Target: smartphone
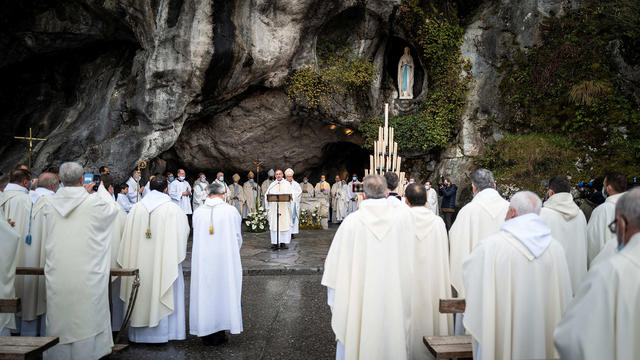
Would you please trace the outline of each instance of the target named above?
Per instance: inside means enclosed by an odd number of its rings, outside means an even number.
[[[84,174],[83,179],[83,184],[89,184],[93,182],[95,184],[93,187],[93,191],[97,191],[101,180],[101,175],[97,174]]]

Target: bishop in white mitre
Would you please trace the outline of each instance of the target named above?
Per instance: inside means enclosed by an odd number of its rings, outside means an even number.
[[[292,207],[293,205],[292,213],[291,230],[292,238],[299,233],[299,219],[301,211],[300,205],[302,194],[302,190],[298,182],[293,179],[294,172],[291,168],[287,168],[284,173],[286,177],[286,181],[290,183],[291,187],[292,201]]]
[[[337,341],[336,359],[392,359],[401,360],[410,358],[413,338],[411,334],[412,304],[414,224],[408,208],[399,202],[391,203],[386,200],[386,182],[381,175],[369,175],[364,180],[364,190],[366,198],[361,204],[360,208],[345,219],[338,229],[331,244],[325,263],[322,284],[328,289],[328,304],[332,310],[331,326]]]
[[[593,211],[587,225],[588,261],[587,265],[590,269],[597,261],[614,254],[617,246],[615,241],[615,236],[609,231],[607,226],[614,220],[616,203],[625,191],[627,185],[626,176],[619,174],[609,174],[604,178],[603,187],[603,191],[606,197],[605,202],[597,206]],[[598,255],[602,252],[601,256]]]
[[[229,187],[230,194],[230,198],[227,198],[229,204],[233,206],[238,212],[241,216],[243,211],[244,205],[246,201],[243,187],[239,183],[240,175],[236,173],[232,176],[233,182]]]
[[[330,194],[331,198],[331,218],[332,222],[337,223],[337,218],[336,214],[337,208],[337,204],[336,204],[339,193],[339,191],[341,191],[343,185],[341,179],[339,175],[336,175],[335,179],[335,183],[331,186]]]
[[[209,183],[207,181],[205,173],[199,173],[198,178],[194,183],[192,187],[193,191],[193,196],[192,201],[193,209],[194,213],[199,206],[203,205],[206,199],[207,195],[207,188]]]
[[[253,172],[249,170],[248,176],[248,180],[243,184],[243,188],[245,197],[245,205],[243,211],[243,218],[246,219],[250,213],[256,212],[259,205],[261,193],[261,188],[257,183],[254,178],[255,176]],[[256,206],[256,202],[258,202],[258,206]]]
[[[330,195],[331,189],[331,185],[326,181],[326,177],[323,173],[320,178],[320,182],[317,183],[314,190],[316,198],[317,197],[321,197],[325,198],[329,203],[331,195],[331,193]]]
[[[640,336],[640,305],[638,298],[640,287],[640,249],[640,190],[634,189],[624,194],[617,202],[614,216],[615,222],[612,228],[616,234],[617,250],[610,256],[602,260],[587,273],[575,297],[568,306],[560,323],[555,330],[554,337],[555,343],[561,358],[569,360],[622,359],[640,359],[640,348],[637,343]]]
[[[462,278],[462,265],[473,249],[479,244],[481,240],[498,231],[504,222],[509,205],[495,189],[495,181],[492,173],[486,169],[477,169],[471,174],[472,188],[474,196],[471,202],[464,206],[459,212],[454,223],[449,231],[451,279],[452,285],[458,293],[458,297],[464,297],[465,293]]]
[[[68,162],[60,165],[59,176],[64,185],[55,194],[49,197],[41,214],[43,218],[41,224],[46,227],[42,230],[44,244],[47,318],[46,335],[59,337],[59,343],[44,354],[46,359],[98,359],[111,353],[113,344],[110,320],[108,289],[110,268],[111,242],[111,226],[117,215],[114,207],[95,195],[89,195],[93,190],[93,183],[83,186],[84,169],[78,163]]]
[[[308,182],[308,177],[304,176],[302,184],[299,184],[301,188],[301,197],[306,198],[310,198],[315,196],[315,193],[314,186]]]
[[[563,176],[556,176],[549,181],[548,200],[544,202],[543,207],[540,213],[540,217],[546,222],[551,229],[551,234],[554,239],[560,242],[564,249],[571,279],[572,289],[572,294],[576,293],[581,282],[587,271],[587,223],[584,214],[576,204],[570,192],[571,187],[567,178]]]
[[[190,289],[190,313],[189,317],[190,333],[203,338],[205,344],[215,344],[227,341],[225,331],[229,330],[231,334],[238,334],[243,331],[241,301],[242,279],[242,268],[240,254],[240,248],[242,244],[241,226],[242,218],[235,209],[224,201],[226,189],[221,185],[214,183],[208,187],[209,194],[204,205],[195,212],[193,218],[194,235],[193,240],[191,284]]]
[[[133,342],[148,343],[165,343],[171,340],[182,340],[186,339],[184,291],[184,283],[182,264],[186,256],[187,241],[190,231],[187,218],[183,210],[166,195],[166,179],[160,175],[151,182],[151,192],[139,203],[134,206],[128,215],[118,257],[118,264],[123,268],[136,268],[140,270],[140,285],[137,302],[132,313],[128,339]],[[120,298],[128,305],[133,279],[123,277]]]
[[[21,239],[20,235],[16,232],[0,210],[0,237],[3,241],[0,241],[0,298],[8,299],[15,298],[15,276],[17,259],[16,256],[18,246]],[[8,313],[0,313],[0,336],[10,336],[11,330],[16,330],[15,315]]]
[[[185,180],[186,174],[183,169],[178,169],[177,174],[178,178],[172,182],[168,186],[168,194],[172,201],[182,209],[184,214],[188,215],[192,215],[191,201],[192,189],[189,183]]]
[[[113,180],[111,176],[107,174],[102,176],[100,185],[98,186],[97,196],[101,197],[104,201],[114,208],[117,214],[111,226],[111,243],[110,268],[115,269],[120,268],[117,262],[117,258],[126,220],[127,214],[117,202],[113,198],[114,191]],[[111,277],[111,302],[112,306],[111,319],[112,331],[119,331],[123,322],[125,313],[124,302],[120,299],[121,277]]]
[[[17,326],[21,336],[44,336],[46,332],[46,287],[45,278],[41,276],[16,276],[16,296],[21,299],[21,312],[16,316]],[[59,181],[56,174],[45,172],[38,177],[38,186],[32,199],[34,201],[31,211],[32,216],[30,234],[30,244],[25,241],[21,245],[21,255],[17,263],[17,267],[33,267],[37,268],[44,267],[44,244],[42,240],[45,236],[43,228],[40,223],[42,219],[41,213],[47,203],[47,199],[58,191]]]
[[[570,278],[563,247],[551,235],[551,230],[539,216],[542,203],[539,197],[532,192],[524,191],[512,196],[506,220],[499,232],[481,241],[473,250],[464,264],[464,283],[466,294],[466,305],[463,322],[466,329],[473,338],[473,359],[542,359],[559,358],[553,343],[553,332],[572,296]]]
[[[425,206],[427,202],[426,189],[418,184],[413,184],[405,190],[405,202],[409,207],[415,230],[415,236],[412,249],[414,269],[413,274],[412,315],[411,334],[411,359],[433,359],[430,353],[426,351],[422,340],[424,336],[447,336],[453,334],[453,320],[451,315],[439,313],[439,300],[451,297],[448,254],[448,238],[444,221]]]
[[[275,170],[275,181],[272,182],[265,193],[265,207],[268,213],[268,219],[269,223],[271,244],[273,249],[277,248],[278,239],[282,248],[286,248],[291,240],[291,233],[293,214],[293,202],[292,197],[289,202],[268,202],[269,195],[291,195],[293,191],[291,183],[283,179],[283,174],[282,170]]]

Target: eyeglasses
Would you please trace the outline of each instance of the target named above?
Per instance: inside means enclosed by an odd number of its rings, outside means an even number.
[[[609,230],[613,233],[615,234],[617,233],[618,225],[618,217],[616,217],[608,226]],[[626,224],[626,220],[624,217],[620,216],[620,217]]]

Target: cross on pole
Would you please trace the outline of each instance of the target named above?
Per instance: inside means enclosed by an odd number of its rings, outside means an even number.
[[[32,137],[32,129],[30,126],[29,131],[29,136],[27,137],[22,137],[14,136],[15,139],[29,141],[28,165],[29,172],[30,170],[31,172],[31,161],[33,149],[33,141],[45,141],[48,139],[42,138],[36,138]]]

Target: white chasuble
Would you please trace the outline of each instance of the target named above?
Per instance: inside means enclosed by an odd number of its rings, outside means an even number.
[[[488,189],[483,190],[476,194],[472,201],[463,207],[459,212],[454,223],[449,231],[451,280],[452,285],[458,293],[458,297],[464,297],[465,292],[463,287],[462,272],[462,267],[464,262],[475,247],[485,238],[499,231],[500,228],[504,222],[509,205],[508,201],[504,200],[495,189]]]
[[[314,197],[315,195],[315,191],[313,185],[307,182],[307,183],[302,182],[304,183],[300,184],[301,190],[301,197],[308,198]]]
[[[186,215],[182,209],[169,198],[166,194],[153,190],[139,203],[134,206],[128,215],[118,257],[118,264],[124,268],[138,268],[140,272],[140,286],[137,301],[131,317],[130,340],[138,342],[164,342],[186,338],[184,318],[184,292],[181,265],[186,256],[187,241],[190,231]],[[126,305],[129,300],[133,279],[128,277],[121,280],[122,284],[120,296]]]
[[[332,215],[331,217],[333,222],[336,222],[336,216],[337,204],[336,204],[339,193],[341,190],[342,186],[341,182],[335,182],[331,187],[330,195],[331,197],[331,201]]]
[[[112,206],[102,200],[99,196],[89,195],[83,186],[67,187],[59,188],[56,194],[48,198],[42,214],[46,228],[43,232],[45,259],[46,299],[47,313],[46,336],[58,336],[61,342],[45,353],[45,358],[76,359],[96,359],[111,353],[112,342],[108,294],[111,247],[111,226],[117,214]]]
[[[589,220],[587,227],[588,256],[587,265],[590,268],[593,262],[596,257],[609,241],[615,240],[615,234],[611,233],[607,226],[614,220],[615,214],[615,206],[618,200],[623,194],[615,194],[607,197],[604,203],[601,204],[594,209]],[[614,252],[609,252],[610,256]]]
[[[250,213],[256,212],[256,200],[259,207],[260,199],[260,188],[256,182],[251,179],[243,184],[243,188],[245,197],[245,204],[243,212],[243,218],[247,218]]]
[[[328,182],[324,181],[320,181],[322,182],[317,183],[314,190],[314,196],[317,197],[323,197],[328,201],[330,200],[331,186]]]
[[[453,334],[453,320],[452,315],[439,313],[439,299],[451,298],[451,290],[449,274],[448,247],[448,239],[444,221],[425,206],[417,206],[410,209],[414,224],[415,236],[415,241],[412,251],[414,264],[412,306],[412,339],[412,360],[425,359],[433,359],[430,353],[426,351],[422,340],[424,336],[447,336]]]
[[[474,338],[474,358],[491,359],[543,359],[558,358],[553,342],[553,332],[572,296],[570,278],[563,249],[561,245],[550,237],[545,247],[535,243],[538,239],[530,241],[531,250],[526,244],[507,231],[502,231],[485,239],[475,247],[464,265],[464,280],[466,295],[466,307],[463,320],[465,328]],[[522,226],[527,231],[533,226]],[[538,215],[528,214],[534,217]]]
[[[276,202],[271,203],[267,201],[269,194],[292,194],[293,190],[290,183],[284,179],[279,181],[275,181],[271,183],[265,194],[265,207],[268,212],[268,218],[271,234],[271,244],[277,244],[277,232],[280,232],[279,239],[281,243],[289,243],[291,239],[291,231],[293,215],[293,201],[276,203]]]
[[[562,359],[573,360],[628,359],[640,359],[640,305],[638,301],[640,292],[640,277],[636,275],[640,272],[640,234],[635,234],[623,249],[609,257],[590,269],[578,290],[575,297],[568,306],[561,321],[556,328],[554,335],[555,344]]]
[[[0,239],[3,239],[0,242],[0,298],[15,298],[15,270],[17,261],[16,254],[19,243],[22,240],[20,236],[9,224],[0,210]],[[5,313],[0,313],[0,336],[9,336],[9,329],[16,329],[15,318],[15,314]]]
[[[572,194],[563,192],[552,195],[544,204],[540,216],[547,224],[551,229],[552,237],[558,241],[563,247],[567,260],[572,286],[572,294],[575,294],[581,282],[587,271],[587,223],[584,214],[574,202]]]
[[[190,296],[189,332],[194,335],[205,336],[223,330],[229,330],[233,335],[243,332],[241,303],[242,277],[242,268],[240,254],[240,248],[242,244],[241,225],[242,219],[235,209],[219,198],[208,198],[203,206],[194,212],[193,221],[194,236],[193,242]]]
[[[243,187],[237,183],[233,183],[229,188],[231,195],[231,200],[230,204],[237,210],[240,215],[242,215],[244,205],[246,201]]]
[[[343,344],[345,359],[407,359],[411,350],[411,326],[414,227],[408,208],[400,205],[391,206],[386,199],[369,199],[362,202],[360,209],[346,218],[340,226],[335,235],[326,258],[322,284],[328,288],[333,295],[329,302],[333,304],[331,325],[339,344]]]

